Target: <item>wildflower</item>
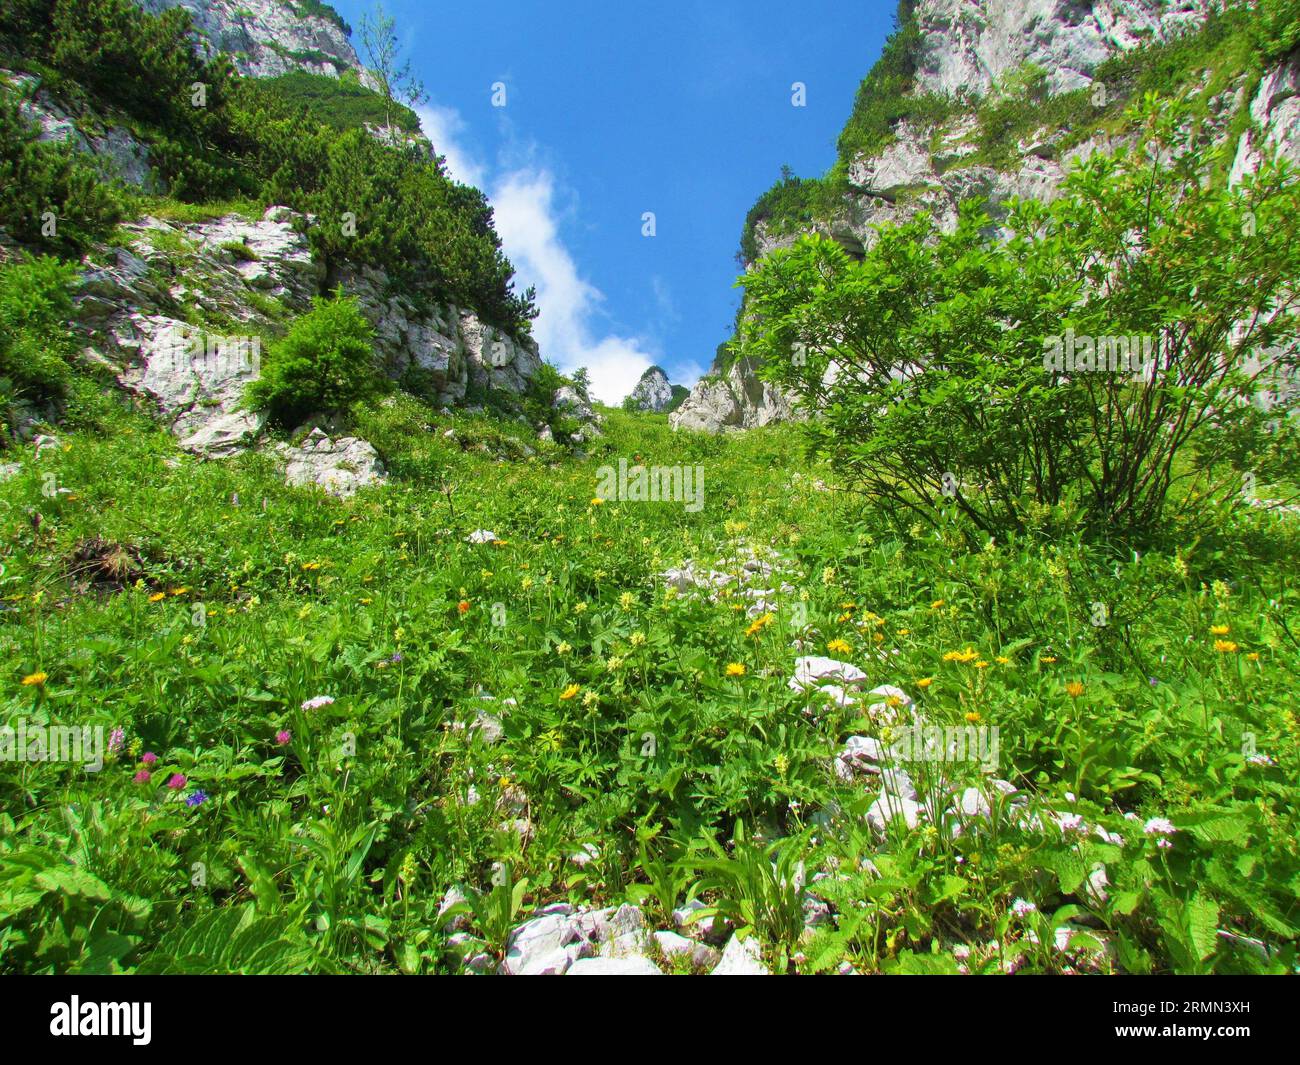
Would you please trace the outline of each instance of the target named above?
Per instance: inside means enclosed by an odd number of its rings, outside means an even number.
[[[1269,755],[1258,753],[1248,757],[1247,762],[1251,764],[1265,766],[1272,766],[1276,764],[1274,760]]]
[[[318,562],[312,562],[308,563],[304,563],[301,567],[303,571],[315,571],[321,569],[321,564]]]
[[[978,658],[978,654],[969,646],[961,651],[951,651],[944,654],[943,659],[946,661],[953,661],[966,663],[974,661]]]
[[[836,572],[834,567],[827,567],[823,568],[822,577],[822,583],[825,585],[829,585],[834,581]]]
[[[1055,817],[1056,822],[1063,833],[1078,832],[1083,831],[1084,827],[1084,820],[1081,814],[1073,813],[1063,813]]]
[[[1249,661],[1258,662],[1260,659],[1260,652],[1251,652],[1246,655],[1246,657]]]
[[[933,682],[933,677],[925,677],[917,680],[915,683],[917,687],[923,690],[929,687]]]
[[[605,501],[603,498],[597,497],[593,497],[590,501],[590,505],[594,507],[600,506],[604,505]]]
[[[1230,630],[1230,626],[1226,624],[1217,624],[1211,626],[1210,629],[1211,634],[1217,636],[1225,636],[1229,634]]]
[[[1216,652],[1223,653],[1233,653],[1239,651],[1239,646],[1236,642],[1222,639],[1216,639],[1214,645]]]
[[[187,779],[184,774],[176,773],[171,776],[167,782],[167,787],[174,790],[179,790],[184,788],[187,783]]]
[[[1013,902],[1011,908],[1012,912],[1018,917],[1023,918],[1032,913],[1037,912],[1037,906],[1033,903],[1022,898],[1016,898]]]
[[[606,662],[606,667],[609,672],[616,672],[623,667],[625,660],[622,656],[616,655],[611,655]]]
[[[169,593],[175,597],[187,594],[191,589],[187,586],[183,586],[173,590]]]
[[[559,698],[566,701],[575,697],[581,689],[580,685],[576,683],[571,683],[560,694]]]
[[[753,621],[746,629],[745,635],[750,637],[755,636],[774,621],[774,615],[771,613],[765,613]]]
[[[629,641],[633,647],[639,647],[644,645],[647,639],[644,633],[638,631],[631,634]]]
[[[151,773],[146,769],[140,769],[134,774],[133,781],[136,783],[148,783],[151,778]]]
[[[579,615],[584,613],[588,610],[588,605],[582,601],[574,605],[574,613]]]
[[[466,600],[460,600],[457,605],[458,613],[464,614],[468,612],[470,608],[470,602]]]
[[[996,662],[1001,665],[1007,665],[1011,664],[1011,659],[1006,656],[999,655],[995,659]]]
[[[938,609],[944,605],[945,600],[941,599],[935,599],[931,604],[931,609]]]
[[[110,734],[109,741],[109,754],[116,755],[122,750],[125,740],[125,733],[123,729],[119,727],[113,729]]]
[[[1039,661],[1043,664],[1053,664],[1057,662],[1057,657],[1052,655],[1045,655],[1040,657]]]
[[[746,672],[746,666],[742,663],[732,662],[727,665],[725,671],[727,676],[743,676]]]
[[[336,699],[327,695],[318,695],[302,702],[301,709],[305,711],[311,711],[319,709],[334,703]]]
[[[158,756],[153,751],[146,751],[141,757],[141,762],[146,765],[154,765],[158,760]]]
[[[166,593],[160,592],[148,596],[148,602],[155,603],[162,601],[166,598]]]
[[[1143,828],[1144,835],[1171,835],[1177,831],[1172,822],[1165,818],[1157,817],[1153,817],[1146,821]]]
[[[625,592],[620,595],[619,602],[620,606],[625,610],[630,609],[633,605],[635,598],[631,592]]]
[[[910,630],[906,628],[898,629],[898,636],[906,636],[910,634]]]
[[[556,647],[556,652],[560,655],[564,655],[570,653],[572,650],[572,646],[566,641],[561,641]]]
[[[208,799],[208,794],[201,789],[197,789],[185,798],[185,804],[191,808],[199,806]]]
[[[788,771],[789,765],[789,760],[785,754],[781,753],[776,756],[774,760],[774,766],[780,776],[784,777]]]
[[[31,687],[40,687],[44,685],[48,678],[47,672],[39,671],[24,677],[21,682],[22,686]]]
[[[1084,693],[1084,685],[1078,680],[1066,682],[1065,688],[1068,695],[1073,698],[1078,698]]]
[[[583,696],[582,703],[584,707],[591,708],[599,701],[599,695],[594,691],[587,691]]]
[[[291,730],[283,729],[276,732],[275,739],[278,746],[288,746],[292,739]]]
[[[850,644],[839,637],[828,642],[827,646],[827,650],[833,653],[838,653],[845,654],[850,653],[852,649]]]
[[[978,724],[982,719],[981,714],[976,711],[970,711],[964,715],[966,722],[973,724]]]
[[[980,659],[973,663],[975,669],[982,669],[986,668],[990,664],[985,660]]]

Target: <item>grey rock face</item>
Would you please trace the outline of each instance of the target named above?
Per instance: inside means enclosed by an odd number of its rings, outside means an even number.
[[[1047,70],[1049,92],[1060,93],[1090,84],[1094,69],[1112,55],[1151,41],[1163,41],[1201,23],[1212,5],[1208,0],[1104,0],[1094,3],[1078,3],[1071,0],[921,0],[915,9],[922,40],[918,77],[926,91],[948,94],[969,93],[983,96],[1002,78],[1028,62]]]
[[[645,372],[629,396],[637,410],[656,413],[662,412],[671,404],[673,397],[671,385],[664,371],[655,365]]]
[[[349,497],[361,488],[380,483],[387,477],[375,449],[368,442],[352,437],[331,438],[316,427],[299,446],[277,445],[276,449],[286,460],[286,483],[292,486],[317,485],[334,496]]]
[[[751,360],[739,360],[720,378],[702,378],[695,386],[679,408],[668,416],[673,430],[684,429],[715,433],[727,429],[749,428],[792,418],[795,414],[794,403],[783,392],[759,378]]]
[[[221,51],[230,54],[237,69],[244,74],[259,77],[271,77],[297,70],[333,76],[346,69],[361,71],[361,64],[353,47],[342,29],[328,18],[298,13],[293,4],[272,0],[138,0],[141,6],[154,14],[170,8],[183,8],[189,12],[202,43],[211,52]]]

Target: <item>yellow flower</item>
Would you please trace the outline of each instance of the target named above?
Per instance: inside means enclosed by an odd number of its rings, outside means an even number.
[[[302,570],[307,571],[313,571],[321,569],[321,564],[317,562],[310,562],[302,565]]]
[[[933,678],[928,677],[920,679],[915,682],[917,687],[921,689],[927,689],[933,682]]]
[[[594,507],[604,505],[605,501],[603,498],[597,497],[593,497],[590,502],[590,505]]]
[[[588,608],[586,603],[578,602],[573,608],[575,614],[582,614],[586,612]]]
[[[1002,655],[996,657],[995,661],[999,664],[1003,665],[1007,665],[1011,663],[1011,659],[1006,656],[1000,656]]]
[[[1069,681],[1065,686],[1067,694],[1073,698],[1078,698],[1084,693],[1084,685],[1079,681]]]
[[[789,762],[786,755],[783,753],[777,755],[774,760],[774,766],[780,776],[784,777],[788,770],[789,766]]]
[[[1054,656],[1046,655],[1040,657],[1039,662],[1045,664],[1054,664],[1058,659]]]
[[[1222,653],[1233,653],[1239,650],[1239,646],[1236,642],[1220,639],[1215,639],[1215,651]]]
[[[833,653],[841,653],[846,654],[851,652],[852,648],[848,642],[842,639],[837,638],[828,642],[827,646],[827,650]]]
[[[631,634],[629,641],[633,647],[638,647],[643,646],[646,642],[646,637],[644,633],[638,631]]]
[[[1246,655],[1248,660],[1256,662],[1260,660],[1260,656],[1259,652],[1252,652]]]
[[[556,652],[561,655],[568,654],[572,649],[571,645],[566,641],[561,641],[556,647]]]
[[[170,594],[173,596],[180,596],[189,592],[191,588],[185,586],[172,590]]]
[[[620,595],[619,602],[621,607],[626,610],[631,608],[634,602],[634,595],[630,592],[625,592]]]
[[[910,634],[910,630],[906,628],[898,629],[898,636],[906,636]]]
[[[961,651],[951,651],[944,654],[943,659],[946,661],[953,661],[965,663],[975,661],[978,657],[978,653],[969,646]]]
[[[160,592],[149,596],[148,601],[151,603],[155,603],[164,600],[166,597],[166,593]]]
[[[937,609],[943,606],[945,601],[942,599],[938,599],[933,601],[931,605],[931,609]]]
[[[964,715],[966,721],[972,724],[978,724],[982,719],[978,711],[970,711]]]
[[[594,691],[587,691],[583,696],[582,702],[583,706],[588,707],[594,706],[599,700],[598,694]]]
[[[576,683],[571,683],[562,691],[559,697],[562,700],[569,700],[575,697],[581,689],[580,685]]]
[[[986,661],[981,659],[974,662],[974,668],[978,669],[982,669],[987,668],[989,663]]]
[[[745,664],[733,662],[726,665],[726,676],[741,676],[745,674],[746,670]]]
[[[747,628],[745,634],[750,637],[755,636],[774,621],[774,615],[770,613],[766,613],[755,619]]]
[[[48,678],[46,672],[38,671],[24,677],[20,683],[24,686],[43,686]]]
[[[1213,635],[1222,637],[1228,635],[1230,631],[1230,626],[1225,624],[1218,624],[1211,626],[1210,631]]]

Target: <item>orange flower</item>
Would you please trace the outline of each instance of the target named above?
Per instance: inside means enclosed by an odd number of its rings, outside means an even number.
[[[466,600],[462,600],[457,603],[457,608],[460,613],[464,614],[468,612],[470,608],[470,602]]]
[[[1079,681],[1069,681],[1066,685],[1066,691],[1069,696],[1078,699],[1084,692],[1084,685]]]

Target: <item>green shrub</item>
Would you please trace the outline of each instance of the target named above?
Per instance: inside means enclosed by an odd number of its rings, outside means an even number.
[[[295,321],[284,338],[270,346],[264,358],[261,377],[249,386],[246,399],[253,408],[266,410],[272,423],[289,428],[311,414],[319,412],[349,412],[354,403],[378,393],[384,384],[376,368],[372,345],[373,331],[354,298],[345,296],[340,287],[330,299],[317,298],[313,309]]]
[[[1263,381],[1251,362],[1254,351],[1292,350],[1299,329],[1286,310],[1288,285],[1300,270],[1300,188],[1283,170],[1266,167],[1233,190],[1199,184],[1212,156],[1184,123],[1185,108],[1148,105],[1131,116],[1146,127],[1141,147],[1091,159],[1072,174],[1051,206],[1028,202],[1014,206],[1007,222],[1013,237],[999,244],[980,205],[967,203],[955,233],[943,235],[924,213],[902,227],[882,227],[878,243],[857,263],[831,241],[807,237],[793,250],[775,252],[743,280],[752,317],[742,353],[760,357],[767,375],[825,414],[807,429],[852,484],[886,501],[901,519],[935,521],[946,509],[960,513],[985,535],[1025,530],[1034,507],[1077,509],[1086,530],[1122,539],[1144,540],[1161,524],[1174,483],[1185,482],[1178,508],[1209,520],[1208,500],[1241,498],[1242,477],[1271,445],[1264,415],[1252,402]],[[1144,342],[1133,367],[1096,366],[1107,338]],[[1048,365],[1049,344],[1091,338],[1081,368]],[[1153,170],[1150,157],[1174,160]],[[832,361],[839,375],[823,379]]]
[[[70,290],[75,274],[74,268],[51,257],[40,257],[0,269],[0,409],[7,410],[17,398],[40,402],[63,397],[70,373],[66,358],[73,348],[67,322],[72,312]]]
[[[0,224],[18,240],[72,255],[85,248],[92,240],[106,236],[121,218],[121,200],[103,180],[91,164],[68,144],[52,144],[39,141],[39,128],[23,117],[16,100],[0,93]]]

